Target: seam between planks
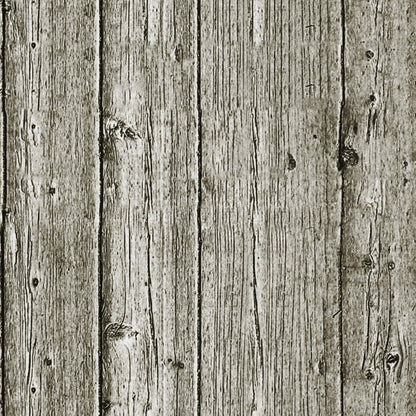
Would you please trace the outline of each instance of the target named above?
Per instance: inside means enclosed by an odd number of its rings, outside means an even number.
[[[103,209],[104,183],[103,157],[104,147],[104,129],[103,106],[103,38],[104,34],[103,25],[103,0],[98,0],[98,29],[99,33],[98,46],[98,67],[99,71],[98,78],[98,98],[99,120],[99,135],[98,139],[99,153],[99,213],[98,236],[98,325],[98,414],[102,416],[102,405],[103,399],[102,395],[103,387],[103,363],[102,359],[103,333],[102,313],[103,299],[102,295],[103,291]]]
[[[202,311],[201,295],[202,287],[202,235],[201,212],[202,196],[201,192],[202,178],[202,125],[201,120],[202,116],[201,103],[201,0],[196,0],[196,17],[195,27],[196,33],[196,61],[195,65],[196,87],[196,110],[197,132],[197,161],[198,169],[197,192],[197,205],[196,209],[197,221],[197,269],[195,287],[196,296],[195,297],[195,306],[196,320],[195,324],[196,336],[195,379],[195,416],[200,416],[201,412],[201,333]]]
[[[1,361],[2,359],[1,368],[2,373],[1,376],[1,395],[2,415],[5,416],[5,319],[4,321],[5,313],[5,294],[5,224],[7,212],[7,119],[5,103],[6,101],[6,87],[5,64],[6,38],[6,16],[7,12],[6,5],[6,1],[2,0],[2,43],[1,47],[2,61],[2,82],[1,91],[3,132],[2,130],[3,138],[2,142],[3,158],[3,179],[2,214],[1,237],[0,246],[1,244],[1,339]]]
[[[341,416],[344,415],[344,378],[343,343],[343,275],[342,271],[343,259],[343,238],[344,212],[344,187],[345,181],[342,154],[344,148],[343,125],[343,121],[345,102],[345,48],[346,34],[345,11],[345,0],[341,0],[341,38],[340,53],[341,87],[341,97],[339,117],[339,126],[338,137],[339,155],[338,166],[341,172],[341,197],[340,220],[340,241],[338,291],[338,310],[340,311],[339,316],[339,337],[340,371],[340,408]]]

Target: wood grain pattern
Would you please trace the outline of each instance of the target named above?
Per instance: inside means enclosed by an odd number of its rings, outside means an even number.
[[[195,7],[193,1],[130,0],[121,2],[104,1],[103,6],[103,102],[105,122],[104,173],[103,262],[103,407],[108,415],[192,415],[194,410],[195,312],[194,308],[195,274],[197,270],[197,182],[198,178],[195,85]]]
[[[95,415],[98,409],[98,253],[97,249],[98,233],[99,164],[98,149],[98,12],[94,2],[87,0],[75,0],[69,4],[65,0],[21,1],[6,3],[6,44],[4,57],[6,94],[4,111],[7,117],[7,213],[5,223],[5,237],[4,348],[4,415]]]
[[[416,28],[416,6],[413,1],[396,2],[345,2],[345,32],[346,36],[345,59],[346,76],[343,127],[344,148],[356,155],[354,163],[346,164],[344,172],[343,275],[343,330],[345,389],[345,415],[412,415],[416,413],[416,379],[413,348],[416,341],[414,327],[416,321],[415,294],[415,217],[414,198],[416,190],[414,179],[416,165],[415,124],[416,104],[415,71],[416,67],[414,48]]]
[[[338,130],[341,96],[341,63],[339,47],[341,43],[341,4],[328,1],[223,1],[202,4],[201,67],[203,175],[202,186],[202,415],[335,415],[341,413],[338,277],[341,201],[341,176],[338,170]]]
[[[214,0],[129,0],[117,1],[3,0],[0,39],[2,46],[0,121],[1,269],[1,415],[117,415],[412,416],[416,413],[414,354],[416,313],[415,250],[416,90],[416,5],[410,0]]]

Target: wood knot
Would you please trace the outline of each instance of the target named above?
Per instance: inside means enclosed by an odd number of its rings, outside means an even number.
[[[365,375],[366,379],[370,381],[374,379],[374,374],[372,370],[371,369],[367,369],[365,373]]]
[[[359,157],[356,151],[352,147],[346,146],[342,149],[341,156],[341,166],[342,168],[348,166],[353,166],[357,165],[359,161]]]
[[[113,119],[109,117],[105,125],[105,129],[108,137],[114,140],[121,140],[125,139],[136,140],[141,138],[139,134],[136,131],[121,120]]]
[[[367,50],[366,52],[366,56],[369,60],[373,58],[374,56],[374,52],[371,50]]]
[[[395,269],[395,263],[392,261],[391,260],[388,264],[388,270],[391,271]]]
[[[294,170],[296,167],[296,161],[291,153],[288,153],[288,169],[290,170]]]
[[[363,260],[363,264],[366,268],[371,269],[373,268],[373,262],[370,255],[367,255]]]
[[[399,354],[392,353],[388,353],[386,357],[386,363],[389,365],[394,366],[398,363],[400,359]]]
[[[51,359],[47,357],[48,358],[45,358],[44,362],[47,366],[51,366],[52,365],[52,361]]]
[[[403,362],[401,354],[401,349],[399,345],[399,351],[395,350],[394,350],[390,352],[385,355],[385,364],[389,373],[394,377],[396,383],[399,383],[401,378],[401,373]]]
[[[139,333],[133,329],[132,326],[120,323],[111,323],[105,328],[104,332],[106,335],[107,339],[118,341],[116,340],[126,339],[134,337]]]
[[[169,358],[167,361],[173,368],[179,369],[183,369],[184,367],[184,363],[178,360],[179,361],[175,361]]]

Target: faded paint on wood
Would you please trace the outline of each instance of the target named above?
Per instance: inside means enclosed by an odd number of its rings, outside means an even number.
[[[201,64],[202,136],[203,161],[202,180],[202,415],[229,415],[335,415],[341,412],[338,269],[340,244],[341,176],[338,170],[338,130],[341,96],[341,63],[339,46],[341,42],[341,4],[328,1],[279,2],[271,0],[243,2],[225,0],[202,4]]]
[[[342,265],[343,291],[344,398],[345,415],[416,415],[416,376],[413,351],[416,340],[414,328],[416,320],[415,283],[415,209],[414,205],[416,156],[415,131],[416,98],[415,77],[416,66],[414,49],[416,29],[416,6],[413,1],[391,2],[345,2],[345,104],[343,114],[343,140],[345,149],[356,156],[345,165],[344,180],[343,259]]]
[[[194,307],[195,275],[197,271],[197,231],[196,220],[198,168],[196,154],[197,149],[195,85],[195,9],[193,1],[145,1],[132,0],[121,2],[104,1],[103,6],[103,98],[105,133],[104,153],[103,262],[103,408],[109,415],[153,415],[162,414],[191,415],[194,410],[195,311]]]
[[[6,10],[5,82],[7,86],[4,111],[7,117],[7,193],[4,264],[5,268],[4,317],[4,415],[95,415],[98,407],[98,249],[99,164],[98,147],[98,13],[94,1],[74,0],[70,6],[64,0],[36,1],[25,0],[8,2]]]

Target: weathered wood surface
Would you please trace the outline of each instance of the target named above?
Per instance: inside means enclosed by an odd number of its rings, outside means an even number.
[[[203,154],[202,187],[202,415],[221,415],[335,415],[340,413],[340,368],[338,296],[341,190],[341,176],[338,170],[338,134],[341,64],[339,55],[341,10],[339,3],[327,1],[313,2],[290,2],[258,1],[252,2],[224,1],[203,4],[201,45],[202,141]]]
[[[344,172],[343,259],[342,263],[343,297],[344,393],[345,415],[416,415],[416,377],[414,356],[416,313],[415,258],[416,254],[415,241],[416,230],[414,197],[416,193],[415,176],[416,148],[415,135],[416,97],[415,78],[416,4],[410,0],[387,2],[345,1],[345,105],[343,111],[342,135],[345,148],[349,148],[350,157]]]
[[[409,0],[394,1],[310,0],[220,0],[206,3],[199,0],[46,1],[3,1],[0,188],[2,201],[2,342],[2,415],[358,415],[399,416],[416,414],[414,355],[416,312],[414,276],[415,241],[414,194],[416,95],[414,45],[416,30],[416,6]]]
[[[198,174],[197,157],[195,61],[195,1],[147,1],[131,0],[122,2],[104,1],[103,6],[103,102],[105,130],[104,157],[103,258],[103,409],[110,415],[192,415],[194,410],[195,312],[194,304],[195,278],[197,271],[197,186]]]
[[[98,87],[98,11],[93,2],[86,0],[73,0],[70,6],[63,0],[32,1],[23,0],[7,2],[5,13],[6,44],[4,49],[5,95],[7,170],[6,213],[4,227],[4,300],[3,402],[5,415],[95,415],[98,408],[98,225],[99,220]]]

